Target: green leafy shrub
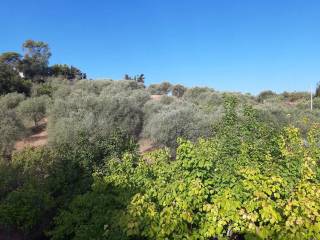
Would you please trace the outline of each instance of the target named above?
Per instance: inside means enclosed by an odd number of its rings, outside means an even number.
[[[146,179],[139,192],[132,199],[129,209],[129,218],[127,226],[127,231],[130,236],[146,237],[150,239],[210,239],[214,238],[223,239],[233,239],[241,236],[247,239],[307,239],[318,238],[320,233],[317,217],[320,212],[319,191],[319,183],[315,174],[315,161],[319,156],[319,151],[317,145],[319,141],[312,131],[309,136],[309,147],[305,146],[296,128],[287,128],[284,133],[279,135],[278,140],[272,144],[268,143],[267,139],[260,139],[252,130],[248,133],[245,127],[241,132],[248,136],[241,141],[227,142],[221,142],[222,136],[209,140],[201,140],[195,144],[184,141],[180,142],[175,161],[165,165],[159,171],[159,165],[151,166],[145,171],[149,174],[142,174]],[[135,170],[135,174],[141,174],[141,164]],[[232,114],[228,120],[232,123]],[[293,161],[298,162],[295,167]],[[226,138],[231,140],[230,135]]]
[[[101,184],[98,180],[96,180],[93,187],[92,191],[88,192],[83,195],[79,195],[74,198],[68,207],[57,216],[55,220],[56,227],[49,233],[52,237],[51,239],[113,239],[127,239],[127,235],[124,230],[125,224],[123,219],[126,207],[130,200],[131,195],[129,190],[125,188],[123,189],[110,185]]]
[[[1,190],[0,205],[0,226],[9,229],[20,229],[26,236],[30,236],[34,233],[39,234],[36,228],[42,229],[42,221],[47,218],[47,215],[54,206],[54,199],[50,192],[46,187],[47,181],[50,176],[50,169],[53,165],[53,153],[44,148],[40,148],[35,150],[31,149],[25,149],[24,151],[14,154],[12,160],[6,164],[2,164],[0,168],[1,175],[8,177],[6,178],[2,177],[0,182],[2,191]]]
[[[53,204],[53,200],[49,193],[43,191],[33,187],[34,186],[27,186],[13,191],[1,202],[0,209],[0,217],[1,215],[0,225],[6,228],[13,226],[24,232],[29,233],[33,230],[35,226],[39,226],[42,220],[46,215],[51,208]]]

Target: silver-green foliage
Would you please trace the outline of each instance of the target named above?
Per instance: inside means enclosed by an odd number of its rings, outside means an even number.
[[[17,107],[21,101],[25,100],[25,96],[22,94],[17,93],[13,92],[15,93],[9,93],[1,97],[0,98],[0,106],[3,108],[9,109],[13,109]]]
[[[158,145],[166,146],[174,149],[177,145],[176,141],[178,137],[182,137],[191,140],[195,140],[200,137],[205,137],[210,136],[213,122],[213,119],[211,115],[207,114],[200,110],[194,105],[183,101],[180,101],[173,104],[161,106],[160,111],[156,108],[158,106],[151,106],[156,109],[155,114],[151,115],[147,115],[147,120],[146,124],[144,128],[144,136],[150,138]],[[153,103],[154,105],[157,103]]]
[[[17,115],[15,109],[19,102],[23,100],[24,96],[20,94],[12,93],[4,96],[0,98],[0,137],[1,135],[0,142],[0,157],[6,157],[10,156],[11,152],[13,149],[15,141],[25,133],[25,129],[21,120]]]
[[[37,97],[33,97],[29,98],[24,101],[21,102],[18,107],[17,110],[22,117],[28,120],[30,120],[34,122],[35,126],[37,126],[39,121],[45,116],[47,107],[50,101],[48,97],[49,96],[42,95],[44,96]]]
[[[140,134],[143,122],[143,116],[142,107],[149,98],[149,94],[140,87],[141,86],[133,81],[79,81],[72,89],[71,93],[63,98],[56,98],[49,113],[49,142],[52,144],[73,142],[72,141],[80,132],[92,137],[93,140],[96,135],[102,135],[108,136],[118,128],[136,138]]]

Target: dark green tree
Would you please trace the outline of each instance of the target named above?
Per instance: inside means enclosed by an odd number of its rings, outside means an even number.
[[[0,55],[0,63],[2,64],[6,64],[11,66],[17,69],[21,62],[21,60],[22,56],[18,53],[14,52],[6,52]]]
[[[31,87],[31,82],[23,79],[20,77],[18,72],[7,64],[0,63],[0,95],[5,94],[12,92],[24,93],[27,95],[29,95]]]
[[[134,79],[136,81],[142,83],[144,83],[145,79],[145,78],[144,74],[139,74],[141,75],[137,75]]]
[[[124,80],[133,80],[140,83],[144,83],[145,79],[145,78],[144,74],[140,74],[133,77],[132,77],[127,74],[124,75]]]
[[[48,75],[49,71],[48,65],[51,54],[48,44],[41,41],[27,40],[23,45],[23,49],[25,53],[24,57],[21,63],[20,68],[26,78],[31,79],[35,82],[43,82]]]
[[[69,66],[65,64],[56,64],[52,66],[51,65],[49,75],[51,76],[58,77],[62,77],[69,80],[76,79],[80,80],[81,79],[86,79],[86,74],[84,73],[79,69],[73,66]]]
[[[124,75],[124,80],[132,80],[130,76],[127,74]]]

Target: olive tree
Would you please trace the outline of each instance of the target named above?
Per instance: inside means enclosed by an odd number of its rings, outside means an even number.
[[[148,120],[144,128],[144,136],[149,138],[159,146],[166,146],[172,149],[175,149],[177,145],[177,139],[180,137],[190,140],[195,140],[201,137],[206,137],[211,134],[212,124],[213,124],[211,116],[208,115],[197,109],[194,105],[185,103],[180,103],[166,106],[159,112],[151,116]]]
[[[263,103],[265,99],[271,98],[277,96],[277,94],[270,90],[265,90],[267,91],[263,91],[257,96],[257,100],[259,103]]]
[[[0,98],[0,106],[7,109],[13,109],[17,107],[24,99],[25,101],[25,96],[22,94],[20,94],[15,92],[13,93],[9,93],[1,97]]]
[[[35,97],[29,98],[19,104],[18,108],[18,112],[22,115],[21,116],[33,121],[35,126],[38,126],[39,121],[44,117],[46,113],[46,108],[49,101],[47,96],[41,96],[39,97]]]
[[[205,110],[211,112],[216,110],[223,105],[223,94],[220,93],[210,88],[204,87],[195,87],[187,89],[183,96],[183,99],[196,105],[200,108]]]
[[[143,118],[143,113],[142,108],[145,102],[149,100],[149,94],[145,91],[141,89],[139,83],[132,81],[107,82],[107,84],[102,83],[105,81],[98,81],[91,86],[92,92],[90,93],[84,90],[78,88],[63,99],[55,99],[49,114],[49,142],[54,145],[60,142],[69,142],[82,131],[93,139],[98,135],[108,136],[117,129],[125,132],[132,137],[137,138],[142,130]],[[81,84],[88,84],[83,81]],[[103,86],[101,90],[98,86]]]
[[[24,134],[24,127],[21,121],[14,110],[8,109],[3,108],[5,107],[0,107],[0,137],[1,135],[0,142],[0,155],[4,158],[9,158],[13,149],[15,141]]]
[[[0,158],[9,158],[13,149],[15,141],[20,137],[25,134],[25,129],[23,124],[16,112],[16,109],[20,102],[26,98],[23,94],[14,93],[10,93],[1,97],[0,98],[0,137],[1,135],[0,142]]]

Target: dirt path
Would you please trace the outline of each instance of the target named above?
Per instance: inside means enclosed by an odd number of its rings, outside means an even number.
[[[160,101],[161,99],[164,95],[151,95],[151,99],[153,100]]]
[[[144,153],[149,152],[155,149],[155,147],[153,145],[151,140],[150,139],[142,138],[138,141],[139,149],[139,151],[140,153]]]
[[[48,141],[48,134],[46,129],[47,123],[47,119],[45,118],[41,121],[40,121],[39,125],[36,130],[32,130],[35,132],[33,134],[23,139],[16,142],[15,147],[15,151],[20,151],[27,147],[38,147],[46,145]]]
[[[15,146],[15,150],[18,151],[19,151],[27,147],[38,147],[46,145],[48,141],[48,135],[46,130],[45,130],[41,132],[30,136],[24,139],[17,142],[16,142]]]

